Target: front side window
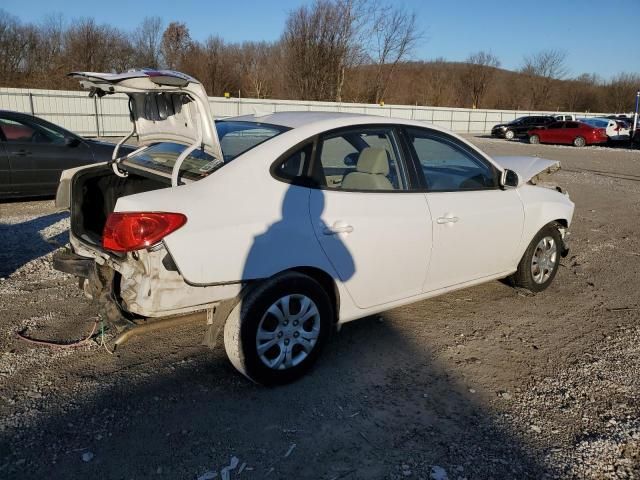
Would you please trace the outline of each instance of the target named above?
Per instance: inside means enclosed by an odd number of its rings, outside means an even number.
[[[0,120],[0,128],[7,142],[18,143],[64,143],[65,139],[63,134],[43,125],[38,125],[27,122],[4,118]]]
[[[420,129],[407,129],[409,141],[413,148],[425,179],[427,189],[434,192],[443,191],[455,191],[493,189],[498,187],[498,175],[496,169],[470,151],[454,139],[444,135]]]
[[[313,175],[315,180],[321,185],[334,189],[366,191],[383,191],[406,190],[406,180],[401,165],[398,144],[392,127],[365,127],[328,135],[323,138],[320,145],[320,153],[315,163]]]

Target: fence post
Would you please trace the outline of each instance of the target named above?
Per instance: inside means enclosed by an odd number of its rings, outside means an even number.
[[[487,132],[487,119],[488,113],[489,112],[485,111],[484,121],[483,130],[483,134]]]
[[[98,103],[97,99],[97,95],[94,95],[94,111],[95,119],[96,137],[100,137],[99,122]]]
[[[469,110],[468,113],[468,118],[467,133],[470,133],[471,110]]]
[[[35,116],[34,106],[33,99],[33,95],[30,91],[28,94],[30,106],[31,115],[34,116]]]

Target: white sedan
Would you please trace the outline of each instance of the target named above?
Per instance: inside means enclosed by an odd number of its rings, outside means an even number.
[[[538,185],[540,174],[558,169],[559,162],[527,157],[490,157],[457,135],[422,122],[365,115],[322,112],[286,112],[249,115],[213,122],[205,90],[197,80],[177,72],[137,71],[124,74],[72,73],[95,94],[127,93],[135,133],[141,148],[110,163],[63,172],[56,203],[71,210],[70,249],[54,258],[57,269],[80,276],[87,295],[99,301],[104,316],[125,333],[171,318],[179,320],[200,311],[208,323],[207,343],[213,346],[218,333],[223,334],[225,348],[232,364],[251,380],[264,384],[284,383],[299,377],[313,364],[334,326],[398,306],[496,279],[510,278],[515,286],[538,292],[548,287],[557,273],[561,256],[567,254],[567,234],[575,206],[558,186]]]
[[[630,129],[625,121],[606,118],[593,117],[595,118],[580,118],[579,121],[587,124],[593,127],[605,129],[606,133],[610,140],[614,141],[629,140],[630,136]]]

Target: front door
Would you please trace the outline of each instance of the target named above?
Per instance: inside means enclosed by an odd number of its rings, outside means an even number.
[[[524,219],[523,207],[516,189],[504,190],[499,188],[499,170],[476,151],[450,135],[421,128],[407,129],[407,138],[421,169],[427,191],[425,194],[432,218],[433,228],[433,247],[428,275],[423,287],[425,291],[433,291],[504,272],[515,268]]]
[[[321,139],[312,169],[314,178],[320,187],[312,190],[310,200],[310,215],[316,236],[323,250],[334,267],[356,305],[364,309],[421,294],[428,266],[431,249],[431,219],[424,193],[409,191],[409,182],[394,128],[385,126],[375,127],[368,126],[339,131]]]

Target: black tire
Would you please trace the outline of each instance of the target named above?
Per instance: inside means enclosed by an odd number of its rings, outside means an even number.
[[[529,137],[529,143],[532,144],[538,144],[540,143],[540,139],[538,135],[537,135],[534,134]]]
[[[333,328],[334,307],[328,294],[320,284],[309,276],[296,272],[286,272],[265,281],[248,293],[230,314],[225,324],[224,335],[225,350],[230,361],[238,371],[256,383],[268,386],[289,383],[304,375],[316,361]],[[280,336],[285,329],[275,316],[266,311],[281,299],[289,296],[306,297],[312,301],[319,314],[319,320],[314,314],[315,322],[319,322],[319,332],[309,352],[303,352],[306,356],[298,363],[287,368],[277,369],[267,365],[258,352],[258,344],[257,335],[262,321],[275,323],[274,331]],[[272,347],[275,352],[286,352],[287,347],[280,343],[286,341],[291,351],[298,347],[297,355],[301,356],[300,352],[304,350],[291,336],[296,332],[291,333],[292,326],[289,326],[284,338]],[[302,305],[299,301],[297,309],[301,311]],[[291,313],[296,308],[292,306]],[[270,353],[270,348],[264,355]],[[298,329],[304,328],[301,324]]]
[[[546,289],[551,283],[555,277],[559,268],[563,245],[561,235],[556,225],[552,223],[545,226],[536,234],[526,250],[518,265],[517,271],[509,278],[513,286],[526,289],[532,292],[540,292]],[[539,243],[546,237],[552,238],[555,243],[556,250],[554,267],[548,270],[549,272],[548,278],[544,279],[544,273],[541,278],[542,282],[536,281],[534,277],[532,265],[533,257],[537,253]]]
[[[505,133],[505,139],[509,140],[513,140],[515,137],[515,132],[512,130],[507,130]]]
[[[574,139],[573,144],[576,147],[583,147],[586,145],[586,141],[583,137],[579,136]]]

